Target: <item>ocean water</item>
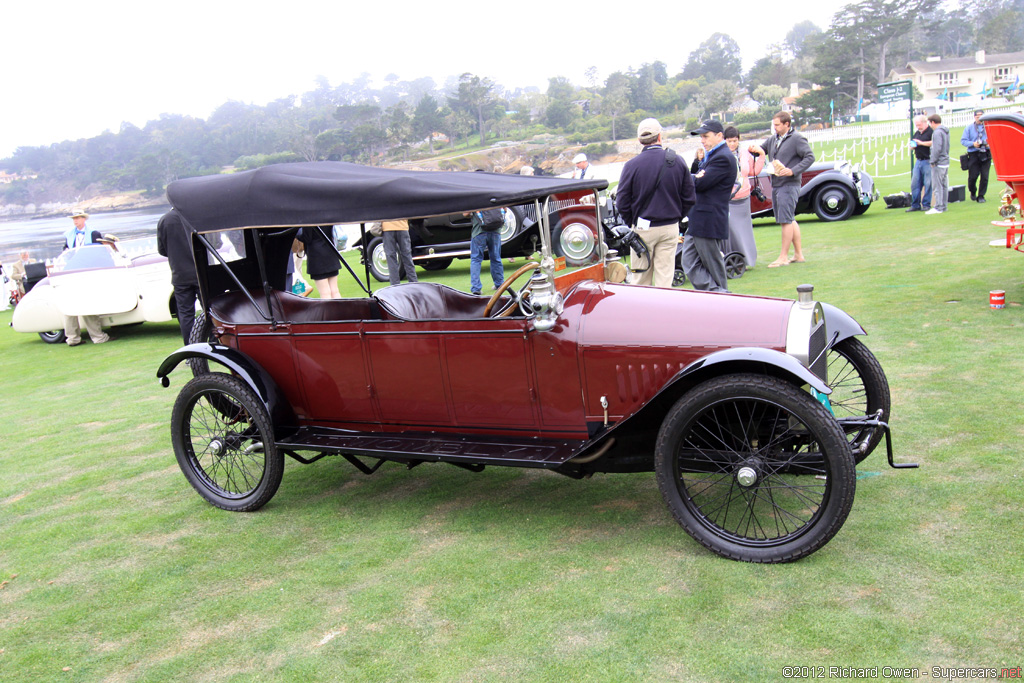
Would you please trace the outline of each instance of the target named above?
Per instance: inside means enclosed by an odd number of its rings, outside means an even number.
[[[59,255],[64,245],[64,233],[75,226],[69,216],[34,219],[10,220],[0,221],[0,263],[8,264],[17,260],[21,250],[28,250],[31,258],[38,261],[53,259]],[[120,240],[152,237],[155,249],[157,221],[170,207],[92,214],[87,221],[87,229],[117,236]]]

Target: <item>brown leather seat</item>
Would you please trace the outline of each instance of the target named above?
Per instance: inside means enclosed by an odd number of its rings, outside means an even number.
[[[487,297],[471,295],[438,283],[418,282],[388,286],[374,293],[374,297],[388,314],[398,318],[407,320],[468,319],[483,318]]]
[[[298,323],[374,319],[382,319],[380,307],[376,301],[368,298],[323,300],[319,299],[310,299],[279,291],[273,291],[271,297],[274,318],[279,321],[285,321]],[[269,322],[263,315],[266,311],[266,296],[262,291],[254,290],[249,293],[259,306],[254,306],[253,302],[242,291],[229,292],[219,296],[211,302],[211,312],[214,318],[223,322],[235,324],[263,324]]]

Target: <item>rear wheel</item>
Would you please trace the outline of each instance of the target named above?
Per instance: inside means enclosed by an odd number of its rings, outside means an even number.
[[[185,385],[176,399],[172,413],[172,443],[179,466],[189,482],[203,498],[215,506],[232,511],[253,511],[265,505],[276,492],[282,479],[283,457],[274,444],[273,430],[267,410],[252,390],[239,379],[220,373],[211,373],[194,378]]]
[[[850,337],[837,343],[827,351],[828,376],[833,392],[828,397],[836,418],[869,416],[882,411],[880,420],[888,422],[891,406],[890,392],[886,377],[880,364],[868,348],[857,337]],[[867,428],[848,431],[847,438],[854,451],[855,460],[858,464],[867,457],[881,441],[883,435],[880,430]]]
[[[851,508],[855,491],[854,465],[843,433],[829,411],[807,393],[782,380],[762,375],[742,374],[714,378],[689,391],[672,407],[659,432],[655,454],[655,468],[660,489],[677,522],[696,540],[718,554],[736,560],[770,563],[793,561],[819,550],[839,531]]]

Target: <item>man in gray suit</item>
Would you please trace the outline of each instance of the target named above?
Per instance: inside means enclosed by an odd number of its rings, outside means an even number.
[[[795,218],[795,212],[800,190],[802,173],[813,164],[815,158],[806,139],[792,128],[792,119],[789,112],[780,111],[772,119],[774,134],[761,145],[753,144],[748,149],[753,154],[766,155],[768,163],[764,166],[768,172],[774,174],[772,180],[772,193],[773,211],[776,222],[782,226],[782,244],[779,258],[769,264],[769,268],[804,262],[805,258],[802,252],[800,230]],[[794,257],[789,257],[790,244],[794,250]]]

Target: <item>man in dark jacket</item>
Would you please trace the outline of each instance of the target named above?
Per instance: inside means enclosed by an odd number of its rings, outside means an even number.
[[[198,282],[189,233],[185,229],[176,210],[172,210],[159,219],[157,228],[158,252],[168,258],[180,330],[184,343],[188,344],[195,319],[195,305],[198,298]]]
[[[738,172],[735,158],[724,142],[724,128],[718,121],[707,120],[697,130],[691,131],[691,135],[699,135],[705,152],[697,165],[697,170],[693,177],[696,194],[696,204],[689,216],[682,257],[684,270],[694,289],[727,292],[727,278],[722,250],[724,240],[728,238],[729,203]]]
[[[650,118],[642,121],[638,127],[638,140],[643,146],[641,153],[624,164],[616,194],[616,206],[626,225],[634,227],[647,246],[651,255],[649,264],[631,249],[631,266],[636,269],[647,267],[643,272],[635,272],[629,281],[634,284],[671,288],[674,271],[674,263],[679,234],[679,223],[689,212],[695,202],[693,179],[684,162],[676,156],[674,151],[662,148],[662,128],[657,120]]]
[[[805,261],[802,251],[800,230],[795,218],[796,207],[801,186],[801,176],[815,161],[814,155],[806,139],[792,128],[792,118],[789,112],[780,111],[772,119],[774,134],[761,145],[750,145],[749,150],[752,154],[767,155],[766,170],[773,174],[772,183],[773,212],[776,222],[782,227],[782,240],[780,256],[767,267],[776,267]],[[790,245],[794,247],[794,255],[791,259],[788,254]]]

